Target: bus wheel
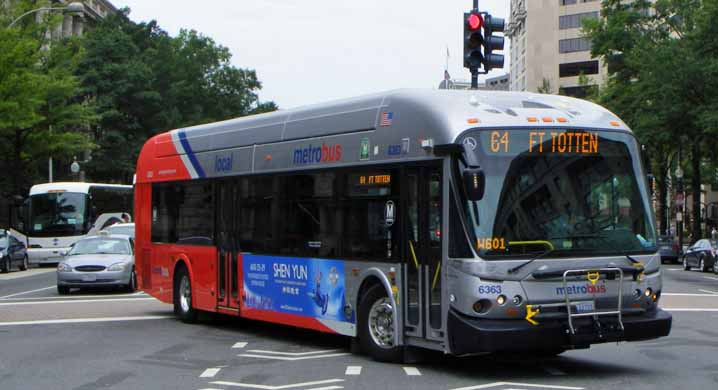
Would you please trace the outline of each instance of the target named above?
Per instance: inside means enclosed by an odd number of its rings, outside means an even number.
[[[5,265],[2,272],[5,273],[9,273],[11,270],[11,264],[9,254],[7,257],[6,255]]]
[[[70,293],[70,288],[67,286],[63,286],[59,285],[58,284],[57,289],[59,295],[66,295]]]
[[[362,300],[359,308],[358,319],[358,331],[359,341],[363,351],[379,361],[392,362],[399,362],[402,356],[402,348],[395,345],[394,336],[394,325],[393,316],[395,308],[394,302],[388,297],[383,286],[377,284],[370,288]]]
[[[186,323],[192,323],[196,321],[197,315],[197,311],[192,306],[192,292],[190,278],[188,272],[183,266],[177,269],[174,281],[174,299],[173,299],[175,315],[181,320]]]
[[[27,270],[29,267],[29,262],[28,257],[26,254],[23,259],[23,261],[20,267],[20,270],[23,271]]]

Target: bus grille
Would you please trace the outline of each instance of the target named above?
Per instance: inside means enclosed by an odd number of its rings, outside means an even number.
[[[105,266],[93,265],[86,265],[82,266],[80,266],[73,268],[77,271],[82,272],[97,272],[105,270],[106,268]]]

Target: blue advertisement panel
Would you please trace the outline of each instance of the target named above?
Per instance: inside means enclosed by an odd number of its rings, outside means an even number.
[[[344,314],[344,305],[345,283],[343,261],[307,258],[297,258],[243,254],[243,275],[246,307],[344,322],[352,322]]]

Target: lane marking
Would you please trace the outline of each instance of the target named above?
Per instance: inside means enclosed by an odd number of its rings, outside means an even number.
[[[93,318],[71,319],[45,320],[22,321],[10,322],[0,322],[0,326],[9,326],[32,325],[58,324],[79,323],[111,322],[132,321],[149,320],[166,319],[175,318],[171,315],[167,315],[165,316],[145,316],[123,317],[107,317]]]
[[[422,375],[420,371],[415,367],[403,367],[403,369],[408,376],[420,376]]]
[[[675,312],[718,312],[718,308],[665,308],[664,306],[663,310],[665,310]]]
[[[668,269],[665,270],[669,271],[679,271],[682,269],[678,268],[672,268]]]
[[[13,294],[0,297],[0,299],[3,299],[17,296],[45,290],[56,288],[56,286],[48,286],[50,287],[46,287],[34,290],[27,291]]]
[[[544,371],[545,371],[551,375],[556,376],[564,376],[567,374],[559,369],[549,366],[543,366]]]
[[[71,300],[93,298],[108,298],[108,299],[116,297],[128,297],[141,295],[148,296],[145,294],[140,292],[140,293],[127,294],[101,295],[88,295],[66,296],[35,297],[21,298],[11,298],[3,299],[3,301],[21,301],[44,300],[48,300],[48,302],[52,302],[54,300]]]
[[[216,367],[214,368],[208,368],[202,372],[202,374],[198,377],[203,378],[212,378],[222,369],[217,367]]]
[[[465,387],[450,389],[453,390],[474,390],[490,388],[495,387],[510,386],[531,387],[550,389],[565,390],[582,390],[585,388],[581,387],[560,386],[554,385],[549,385],[529,384],[525,383],[505,382],[496,382],[494,383]]]
[[[699,291],[715,295],[718,295],[718,292],[712,291],[711,290],[699,289]]]
[[[341,386],[325,386],[327,387],[323,387],[304,389],[307,390],[329,390],[342,389],[345,387]]]
[[[240,349],[245,347],[248,343],[246,342],[236,342],[232,347],[232,349]]]
[[[250,384],[234,382],[224,381],[220,381],[210,382],[214,385],[219,385],[250,388],[266,390],[279,390],[291,388],[310,386],[328,384],[333,383],[344,382],[344,379],[329,379],[318,381],[308,382],[293,384],[277,386],[262,385],[256,384]]]
[[[290,361],[294,361],[303,360],[324,358],[341,356],[350,355],[350,353],[338,353],[334,354],[317,355],[297,357],[275,356],[262,355],[252,354],[240,354],[237,356],[246,357],[252,357],[256,358],[277,360]]]
[[[345,375],[360,375],[361,373],[362,367],[360,366],[347,366],[345,373]]]
[[[715,296],[715,294],[706,294],[688,293],[663,293],[660,295],[665,296],[689,296],[704,297]]]
[[[718,278],[709,276],[704,276],[702,277],[706,279],[718,281]]]
[[[20,302],[16,302],[0,303],[0,306],[8,306],[31,305],[54,304],[75,303],[103,302],[112,302],[135,301],[140,301],[155,300],[155,298],[120,298],[118,299],[81,299],[75,300],[53,301],[42,301]]]
[[[331,353],[341,351],[341,349],[332,349],[330,350],[324,350],[305,352],[295,352],[297,353],[289,352],[274,351],[264,350],[249,350],[248,352],[256,353],[269,354],[289,356],[297,357],[298,356],[305,356],[319,354],[327,353]]]

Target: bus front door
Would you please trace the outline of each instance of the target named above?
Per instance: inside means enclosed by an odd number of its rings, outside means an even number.
[[[404,182],[404,223],[406,248],[403,265],[405,278],[404,289],[404,301],[405,335],[439,341],[443,340],[442,308],[441,247],[442,234],[441,230],[442,192],[441,165],[438,163],[433,165],[408,168],[403,176]]]
[[[216,220],[217,254],[217,278],[216,289],[218,309],[227,310],[233,312],[239,312],[238,277],[239,270],[238,257],[239,253],[238,240],[239,185],[237,181],[222,181],[217,184],[217,215]]]

